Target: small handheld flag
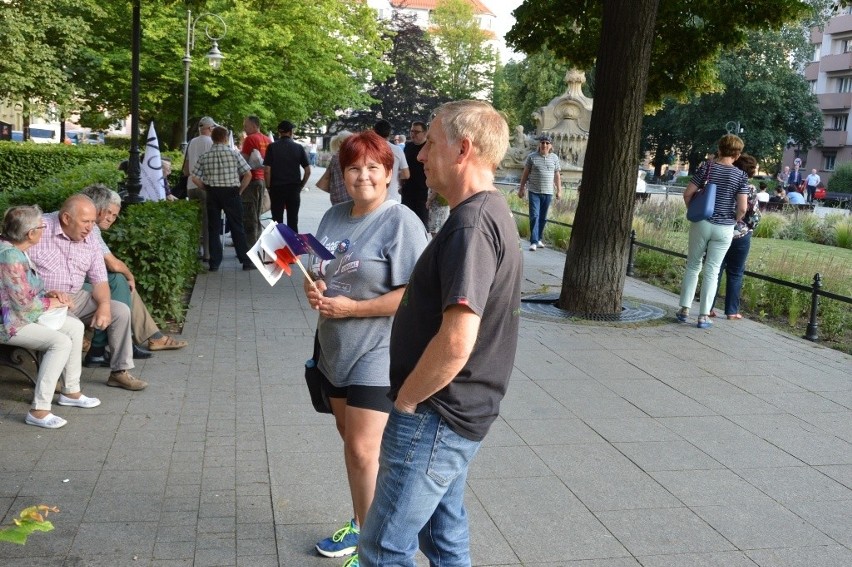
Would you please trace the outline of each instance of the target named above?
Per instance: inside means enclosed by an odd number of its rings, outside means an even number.
[[[310,253],[325,260],[331,260],[335,257],[310,233],[298,234],[284,224],[269,223],[258,240],[249,252],[248,256],[271,285],[275,284],[283,274],[292,275],[290,264],[296,264],[311,284],[315,284],[301,262],[299,256]]]

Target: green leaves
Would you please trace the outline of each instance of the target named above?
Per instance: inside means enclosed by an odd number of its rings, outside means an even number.
[[[809,4],[801,0],[755,0],[745,3],[728,0],[667,0],[659,3],[646,99],[646,104],[653,106],[668,98],[683,99],[694,93],[710,92],[717,88],[716,59],[723,48],[730,49],[745,43],[748,29],[766,30],[778,29],[786,22],[792,21],[810,12]],[[551,0],[526,0],[515,12],[517,22],[507,36],[508,43],[527,53],[535,53],[547,47],[579,69],[589,68],[594,62],[601,39],[602,0],[578,0],[571,2]]]
[[[54,527],[52,523],[46,519],[50,512],[56,513],[60,512],[58,508],[45,505],[39,505],[26,508],[20,512],[19,517],[13,519],[14,525],[0,529],[0,541],[5,541],[21,545],[25,544],[29,535],[37,531],[44,532],[52,531]]]
[[[200,212],[197,201],[161,201],[143,203],[123,208],[118,220],[111,229],[102,233],[113,254],[128,264],[134,275],[138,292],[159,324],[169,321],[183,322],[185,316],[183,296],[190,288],[199,266],[197,257],[200,229]]]

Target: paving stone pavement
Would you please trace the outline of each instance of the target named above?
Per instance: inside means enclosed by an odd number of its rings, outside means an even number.
[[[852,358],[751,321],[719,321],[709,331],[668,321],[624,327],[546,322],[523,317],[511,386],[498,418],[470,470],[467,495],[474,566],[681,567],[847,567],[852,565]],[[151,383],[146,391],[130,392],[105,387],[107,369],[84,369],[84,392],[102,398],[102,406],[89,410],[53,406],[70,424],[52,432],[23,424],[32,390],[20,376],[3,376],[0,392],[0,516],[4,525],[22,508],[40,502],[60,507],[53,532],[34,534],[25,547],[0,542],[0,565],[79,566],[332,566],[344,561],[317,557],[312,545],[339,527],[351,514],[340,441],[330,417],[313,413],[303,381],[303,362],[309,355],[316,318],[303,298],[299,273],[270,288],[257,272],[243,272],[229,247],[221,271],[198,276],[182,336],[191,343],[183,351],[163,352],[138,364],[135,373]],[[565,256],[550,249],[526,252],[524,292],[558,291]],[[312,232],[328,204],[327,195],[315,189],[303,194],[301,229]],[[675,310],[676,296],[629,278],[625,295]]]

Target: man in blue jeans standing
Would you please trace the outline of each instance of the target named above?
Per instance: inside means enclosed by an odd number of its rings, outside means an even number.
[[[499,405],[506,392],[517,348],[522,261],[517,242],[517,231],[505,200],[493,185],[493,172],[508,148],[508,125],[490,104],[479,101],[458,101],[445,104],[437,110],[418,160],[422,162],[429,187],[448,200],[452,211],[446,223],[420,256],[394,319],[390,341],[390,395],[394,404],[383,434],[375,496],[358,540],[358,567],[414,567],[418,545],[433,566],[470,567],[468,524],[463,499],[468,468],[491,424],[498,417]]]
[[[538,150],[527,157],[518,192],[519,197],[523,199],[529,182],[529,200],[530,252],[545,246],[542,240],[549,207],[554,193],[557,200],[561,198],[561,166],[559,157],[552,153],[552,139],[546,135],[542,135],[539,139]]]

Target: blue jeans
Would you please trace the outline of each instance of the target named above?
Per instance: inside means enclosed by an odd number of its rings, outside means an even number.
[[[528,193],[529,205],[530,243],[535,244],[542,239],[547,218],[548,211],[553,195],[549,194],[536,193],[531,191]]]
[[[733,239],[720,267],[719,276],[720,283],[724,272],[727,278],[725,298],[725,315],[731,315],[739,313],[739,305],[746,260],[750,249],[751,239],[751,233],[739,238]]]
[[[420,406],[415,414],[404,414],[394,408],[391,412],[383,436],[379,461],[380,466],[374,499],[360,533],[358,553],[360,565],[367,567],[414,567],[418,545],[434,567],[470,567],[468,524],[464,501],[464,491],[468,468],[480,445],[453,432],[440,415],[431,408]]]

